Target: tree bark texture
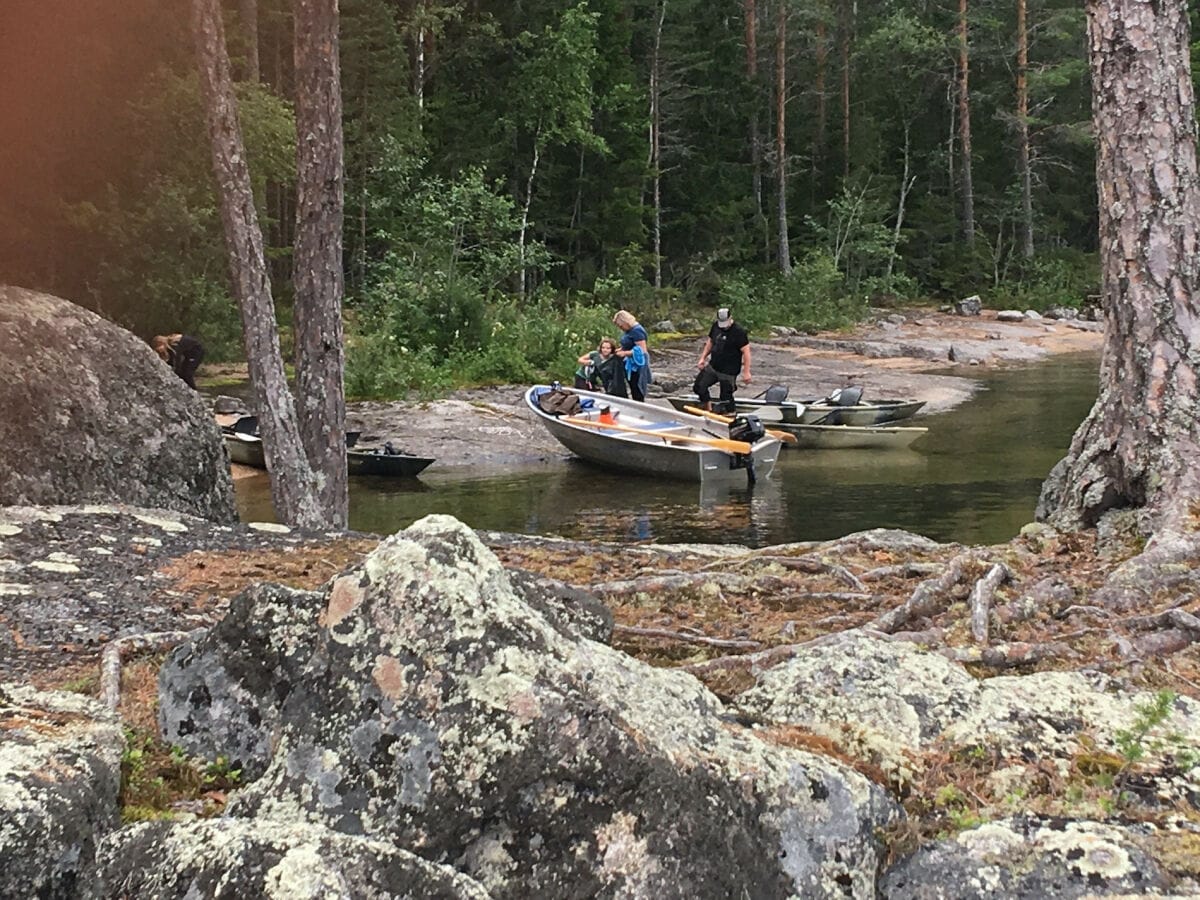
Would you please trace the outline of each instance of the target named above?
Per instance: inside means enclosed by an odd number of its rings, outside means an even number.
[[[974,241],[974,207],[970,113],[968,0],[959,0],[959,37],[958,74],[958,118],[961,159],[960,169],[961,187],[960,193],[961,211],[960,231],[965,242],[970,243]]]
[[[784,276],[792,273],[787,217],[787,167],[786,144],[786,102],[787,98],[786,67],[787,0],[777,0],[776,47],[776,108],[777,112],[776,133],[777,169],[778,257],[779,267]]]
[[[653,218],[652,232],[654,263],[654,284],[656,289],[662,289],[662,203],[661,129],[662,125],[661,102],[661,42],[665,18],[666,0],[660,0],[651,59],[650,86],[650,166],[653,182],[652,186]]]
[[[1195,109],[1189,57],[1188,12],[1183,0],[1150,3],[1139,0],[1112,0],[1087,4],[1097,158],[1102,295],[1106,321],[1098,400],[1074,437],[1066,458],[1055,467],[1043,487],[1037,515],[1062,527],[1087,527],[1109,508],[1140,508],[1143,532],[1195,531],[1193,507],[1200,493],[1200,418],[1195,414],[1200,393],[1200,313],[1197,302],[1198,228],[1200,189],[1197,178]]]
[[[297,396],[300,432],[307,458],[315,476],[320,505],[326,516],[324,527],[345,528],[349,519],[345,431],[343,301],[344,292],[343,251],[344,175],[337,0],[295,0],[294,55],[296,82],[297,182],[296,231],[293,268]]]
[[[261,430],[276,513],[285,524],[314,528],[323,522],[311,472],[298,432],[294,402],[287,384],[276,326],[274,304],[264,258],[263,245],[237,113],[219,0],[192,0],[193,30],[202,92],[211,145],[214,176],[220,205],[233,291],[240,310],[252,392]]]
[[[1032,259],[1034,255],[1033,228],[1031,159],[1029,129],[1028,96],[1028,36],[1026,16],[1027,10],[1026,0],[1017,0],[1017,25],[1016,120],[1018,134],[1019,172],[1021,183],[1021,201],[1020,240],[1022,258]]]
[[[765,249],[769,254],[769,224],[765,214],[763,203],[762,170],[763,152],[759,116],[759,98],[757,32],[757,0],[744,0],[743,8],[744,16],[744,30],[746,57],[746,75],[751,97],[751,105],[749,125],[749,134],[751,157],[752,188],[756,221],[762,224],[765,237]]]
[[[814,176],[814,183],[822,177],[826,137],[826,75],[828,55],[827,31],[823,7],[818,7],[818,19],[815,25],[815,71],[813,91],[816,105],[812,155],[812,168]]]

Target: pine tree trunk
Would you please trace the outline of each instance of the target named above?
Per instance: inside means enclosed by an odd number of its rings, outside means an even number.
[[[778,211],[778,258],[780,271],[786,276],[790,276],[792,269],[790,254],[787,213],[786,102],[786,62],[787,0],[777,0],[776,47],[776,132]]]
[[[812,166],[814,187],[822,174],[825,150],[827,109],[826,104],[826,73],[828,61],[827,28],[823,15],[823,8],[819,8],[815,36],[815,64],[814,91],[816,107],[812,154]]]
[[[259,40],[258,31],[258,0],[239,0],[239,11],[245,46],[245,80],[255,82],[260,80]]]
[[[661,187],[661,43],[667,0],[660,0],[651,61],[650,120],[650,163],[652,178],[653,223],[652,230],[654,265],[654,282],[656,290],[662,288],[662,248],[661,244],[662,226]]]
[[[961,183],[960,197],[961,203],[960,231],[964,242],[971,243],[974,239],[974,208],[970,119],[968,6],[967,0],[959,0],[958,106],[959,138],[961,157],[960,173]]]
[[[850,175],[851,152],[851,37],[854,16],[852,4],[855,0],[842,0],[842,20],[840,24],[841,86],[841,98],[843,153],[843,178],[848,179]]]
[[[1031,161],[1029,130],[1027,73],[1028,61],[1028,38],[1026,22],[1026,0],[1017,0],[1017,65],[1016,78],[1018,146],[1021,187],[1021,232],[1020,241],[1022,257],[1031,260],[1034,256]]]
[[[1107,317],[1097,402],[1073,438],[1067,457],[1056,466],[1043,488],[1037,514],[1063,527],[1091,526],[1110,508],[1140,508],[1144,533],[1196,529],[1194,508],[1200,493],[1200,418],[1195,414],[1200,396],[1200,306],[1196,297],[1200,284],[1200,185],[1197,174],[1195,106],[1190,70],[1187,4],[1180,0],[1152,4],[1134,0],[1088,3],[1094,126],[1096,132],[1103,304]]]
[[[276,327],[274,304],[263,254],[263,243],[239,124],[219,0],[193,0],[193,28],[202,93],[211,144],[214,178],[220,203],[233,292],[240,308],[254,407],[259,419],[276,514],[287,525],[318,528],[325,522],[314,486],[314,477],[301,444],[293,399],[287,385]]]
[[[746,52],[746,74],[751,96],[751,104],[749,126],[749,135],[751,156],[752,190],[756,222],[766,222],[763,203],[762,162],[763,155],[760,130],[758,96],[757,52],[757,9],[756,0],[744,0],[744,28]],[[769,246],[769,240],[765,243]]]
[[[345,528],[348,521],[348,496],[345,433],[343,302],[344,290],[343,255],[344,171],[337,0],[296,0],[294,7],[297,155],[297,204],[293,270],[297,392],[300,432],[310,465],[317,477],[319,499],[326,516],[326,528]]]

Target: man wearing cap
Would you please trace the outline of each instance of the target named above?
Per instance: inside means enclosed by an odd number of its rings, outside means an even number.
[[[721,307],[706,339],[697,364],[699,372],[692,387],[704,409],[712,409],[710,389],[714,384],[719,384],[719,395],[721,403],[727,407],[732,404],[737,377],[741,374],[744,385],[751,384],[751,352],[747,332],[734,322],[729,308]]]

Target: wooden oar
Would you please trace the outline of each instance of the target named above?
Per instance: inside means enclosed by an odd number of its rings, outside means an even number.
[[[696,443],[706,445],[726,452],[745,455],[752,452],[751,444],[742,441],[681,435],[612,423],[606,423],[573,417],[563,417],[562,421],[579,426],[609,430],[613,430],[652,437],[670,441]]]
[[[734,421],[734,418],[692,406],[685,406],[683,411],[725,424],[729,424]],[[797,443],[796,435],[783,431],[769,428],[764,431],[771,436],[786,443]]]

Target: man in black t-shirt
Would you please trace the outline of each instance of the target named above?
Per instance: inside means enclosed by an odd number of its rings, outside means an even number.
[[[746,386],[751,383],[751,353],[747,332],[735,323],[728,308],[720,308],[706,340],[697,363],[699,372],[692,387],[704,409],[712,409],[710,389],[714,384],[719,384],[719,396],[722,403],[732,403],[737,377],[740,373]]]

